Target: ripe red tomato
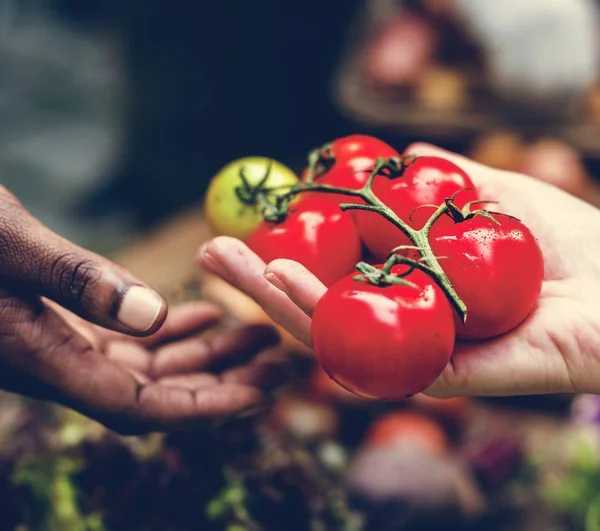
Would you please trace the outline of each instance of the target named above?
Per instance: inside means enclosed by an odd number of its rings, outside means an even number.
[[[443,454],[449,450],[450,444],[447,436],[441,426],[433,420],[422,414],[410,411],[396,411],[382,415],[369,428],[365,441],[366,445],[372,448],[378,447],[382,448],[409,441],[420,446],[425,446],[433,452]]]
[[[372,399],[395,400],[411,396],[426,389],[440,374],[451,358],[455,337],[452,310],[443,292],[427,274],[416,269],[405,278],[417,286],[393,285],[382,287],[348,276],[332,286],[318,302],[313,317],[311,334],[316,357],[327,372],[338,384],[357,395]],[[405,265],[393,267],[394,274],[407,272]]]
[[[507,215],[493,214],[499,225],[487,217],[480,215],[449,225],[434,225],[429,235],[430,244],[435,255],[443,258],[440,263],[457,292],[467,307],[467,325],[456,319],[456,332],[458,339],[483,340],[501,335],[513,329],[523,322],[535,307],[541,291],[544,269],[542,252],[534,236],[523,223]]]
[[[313,181],[317,183],[357,190],[363,187],[373,169],[377,158],[388,158],[396,157],[400,158],[400,154],[392,147],[380,140],[371,136],[363,135],[350,135],[332,141],[328,150],[323,150],[320,162],[313,177]],[[331,194],[330,196],[338,203],[359,203],[363,200],[343,195]],[[306,180],[307,175],[306,170],[303,174],[303,180]]]
[[[335,202],[325,197],[303,198],[291,205],[286,219],[280,223],[265,221],[252,233],[246,242],[249,248],[267,263],[277,259],[285,258],[299,262],[308,269],[328,287],[352,271],[361,258],[361,246],[355,226],[350,218],[343,213]]]
[[[467,203],[478,199],[473,183],[467,174],[453,163],[440,157],[424,156],[416,158],[407,168],[402,176],[390,179],[384,176],[375,177],[372,188],[376,196],[394,211],[396,215],[414,229],[421,229],[433,213],[435,208],[416,208],[426,204],[441,205],[445,199],[451,198],[457,191],[472,188],[456,195],[455,203],[460,209]],[[356,211],[355,218],[359,233],[366,246],[379,261],[384,261],[393,249],[401,245],[409,245],[410,241],[399,229],[376,212]],[[437,222],[441,225],[453,223],[450,217],[444,216]]]

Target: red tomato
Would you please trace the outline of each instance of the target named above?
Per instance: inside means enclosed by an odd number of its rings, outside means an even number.
[[[313,317],[311,334],[316,357],[330,376],[345,389],[365,398],[385,400],[396,400],[411,396],[427,388],[441,373],[451,358],[455,336],[452,310],[443,292],[426,273],[416,269],[406,279],[417,286],[395,285],[379,287],[362,280],[354,280],[352,275],[333,285],[318,302]],[[406,266],[395,266],[393,273],[407,272]]]
[[[373,137],[365,135],[352,135],[334,140],[330,145],[330,150],[323,150],[323,158],[312,178],[317,183],[357,190],[363,187],[373,169],[377,158],[388,158],[396,157],[400,158],[400,154],[393,148],[384,142]],[[338,203],[358,203],[363,201],[349,196],[333,194],[329,195]],[[306,180],[306,169],[302,180]]]
[[[451,162],[439,157],[425,156],[416,158],[407,168],[402,176],[390,179],[384,176],[375,177],[372,189],[376,196],[395,212],[398,217],[415,229],[421,229],[433,213],[435,208],[416,208],[427,204],[440,205],[460,190],[472,188],[457,195],[455,202],[459,209],[468,202],[477,200],[477,194],[472,181],[464,171]],[[355,217],[359,233],[366,246],[379,261],[384,261],[395,247],[410,244],[408,238],[395,226],[376,212],[357,211]],[[454,223],[447,215],[438,220],[439,225]]]
[[[435,255],[446,257],[440,263],[457,292],[467,307],[467,322],[464,326],[457,318],[456,331],[458,339],[481,340],[501,335],[517,327],[534,309],[541,291],[544,269],[542,252],[535,238],[526,226],[514,218],[501,214],[492,214],[499,224],[481,215],[453,224],[434,225],[429,235],[430,244]]]
[[[287,218],[281,223],[264,221],[250,236],[246,242],[249,248],[267,263],[277,259],[285,258],[299,262],[307,268],[327,286],[329,286],[352,271],[361,258],[361,248],[356,229],[351,219],[343,213],[335,202],[325,197],[305,198],[291,205]]]
[[[424,445],[435,453],[444,453],[448,451],[450,444],[446,435],[440,425],[430,418],[417,412],[405,411],[398,411],[385,414],[377,419],[370,427],[365,440],[367,447],[386,447],[407,441],[411,441],[420,446]]]

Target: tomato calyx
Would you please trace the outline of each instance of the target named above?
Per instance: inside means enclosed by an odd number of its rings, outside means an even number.
[[[286,189],[290,190],[294,189],[295,185],[287,185],[276,187],[271,187],[267,186],[273,165],[273,159],[269,159],[263,177],[255,184],[251,184],[246,174],[246,170],[243,165],[239,171],[239,177],[241,184],[234,189],[236,196],[242,204],[253,207],[260,206],[263,219],[274,222],[280,222],[284,220],[289,206],[289,201],[286,196],[279,195],[275,193]]]
[[[392,180],[403,176],[407,168],[416,161],[417,157],[416,155],[409,155],[398,158],[393,157],[386,160],[385,164],[381,165],[378,174]]]
[[[327,143],[309,152],[307,169],[305,181],[307,184],[311,184],[334,167],[336,163],[336,158],[333,143]],[[417,159],[417,155],[408,155],[401,157],[393,157],[384,160],[386,162],[379,167],[378,175],[383,175],[390,179],[394,179],[403,176],[407,168]]]
[[[235,190],[236,195],[241,202],[249,206],[256,206],[260,200],[259,196],[267,190],[266,185],[272,169],[273,163],[273,159],[270,159],[266,167],[264,175],[259,182],[255,185],[250,184],[250,182],[246,174],[245,166],[242,166],[239,171],[239,178],[242,184],[236,187]]]
[[[485,200],[480,200],[468,202],[461,209],[456,205],[455,200],[456,195],[466,190],[466,189],[460,191],[444,201],[447,208],[446,215],[450,216],[455,223],[461,223],[472,219],[478,216],[486,217],[496,224],[501,225],[494,215],[499,213],[485,209],[480,209],[472,210],[472,205],[483,204],[497,204],[497,201]],[[517,221],[521,221],[517,218],[506,214],[500,214],[503,216]],[[425,206],[434,206],[432,205],[422,205]]]
[[[451,217],[454,223],[460,223],[474,218],[479,215],[486,217],[498,225],[500,224],[490,211],[483,209],[472,210],[472,205],[498,203],[494,201],[484,200],[473,201],[466,203],[461,209],[456,205],[455,200],[456,195],[461,192],[467,189],[458,192],[451,197],[445,200],[445,203],[447,207],[447,215]]]
[[[365,281],[375,286],[382,287],[394,285],[401,285],[411,287],[418,290],[419,286],[405,279],[415,268],[410,268],[406,271],[400,274],[391,273],[391,267],[387,267],[387,262],[382,269],[362,261],[361,263],[357,264],[356,268],[361,274],[353,277],[355,281]]]
[[[327,143],[313,150],[309,153],[306,180],[307,183],[312,183],[315,179],[328,172],[335,165],[336,159],[333,149],[333,143]]]
[[[421,248],[414,246],[400,246],[394,249],[381,268],[364,262],[357,264],[356,268],[361,274],[354,277],[355,281],[367,281],[376,286],[405,285],[419,290],[419,287],[406,279],[416,268],[426,273],[438,282],[437,273],[425,263],[424,259],[416,260],[410,258],[396,253],[401,250],[410,249],[421,251]],[[398,265],[408,265],[407,269],[401,273],[392,273],[392,269]]]

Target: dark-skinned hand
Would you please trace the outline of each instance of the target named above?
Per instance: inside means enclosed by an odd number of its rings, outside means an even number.
[[[176,308],[167,316],[167,303],[153,290],[119,266],[95,254],[74,245],[52,232],[27,212],[12,194],[0,186],[0,389],[66,405],[120,433],[129,434],[194,427],[207,421],[248,414],[264,406],[268,400],[267,392],[285,377],[281,366],[261,359],[256,354],[278,343],[277,333],[269,326],[230,326],[225,330],[216,326],[223,318],[220,309],[206,302],[189,303]]]

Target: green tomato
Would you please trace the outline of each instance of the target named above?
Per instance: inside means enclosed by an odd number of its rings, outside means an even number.
[[[205,199],[205,214],[208,222],[217,234],[229,236],[244,240],[254,231],[263,220],[261,213],[262,207],[259,203],[241,200],[236,189],[244,188],[246,184],[251,188],[259,186],[271,188],[285,187],[272,193],[279,195],[284,194],[293,185],[299,182],[297,175],[289,168],[277,161],[263,157],[247,157],[233,161],[220,170],[211,181]]]

